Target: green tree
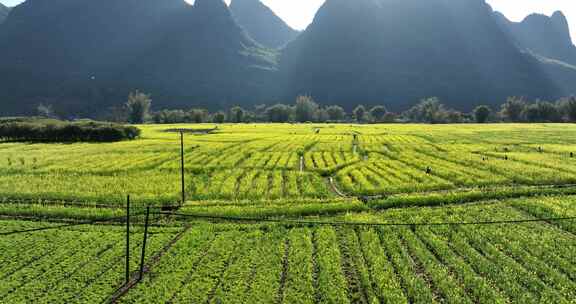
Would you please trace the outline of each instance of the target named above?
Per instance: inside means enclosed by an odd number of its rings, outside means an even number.
[[[441,104],[438,98],[434,97],[425,99],[413,107],[404,114],[409,119],[414,122],[429,123],[443,123],[446,121],[447,113],[448,112],[445,108],[443,104]]]
[[[310,96],[298,96],[296,101],[295,110],[295,117],[296,121],[301,122],[309,122],[315,120],[315,115],[319,107]]]
[[[486,123],[488,120],[492,112],[491,108],[487,106],[483,105],[476,107],[473,112],[474,114],[475,121],[478,123]]]
[[[523,115],[525,111],[527,104],[523,98],[517,97],[509,97],[507,101],[501,106],[501,110],[500,114],[503,120],[511,122],[518,122],[522,121]]]
[[[398,118],[396,113],[395,113],[390,112],[386,113],[383,119],[383,122],[388,123],[395,123]]]
[[[366,119],[366,108],[362,105],[358,105],[353,111],[353,115],[357,122],[361,123],[365,121]]]
[[[326,108],[326,111],[328,115],[329,120],[335,122],[339,121],[343,121],[346,117],[346,113],[345,111],[342,107],[335,105]]]
[[[268,121],[271,122],[280,123],[284,123],[289,121],[292,113],[292,109],[288,106],[283,104],[277,104],[275,105],[267,108],[265,112],[266,112],[266,116]]]
[[[127,108],[123,105],[119,106],[114,106],[107,108],[107,112],[103,118],[104,120],[119,123],[123,123],[127,122],[128,118]]]
[[[267,107],[265,104],[255,105],[254,110],[255,120],[258,121],[265,121],[266,119],[266,111]]]
[[[566,98],[559,101],[559,105],[558,106],[559,110],[564,117],[570,122],[576,122],[576,97],[569,97],[571,98]]]
[[[156,123],[162,124],[175,123],[182,123],[187,122],[187,117],[186,113],[182,110],[163,110],[159,112],[155,112],[151,114],[152,118],[152,120]]]
[[[532,123],[537,122],[557,122],[561,121],[561,115],[558,109],[555,104],[549,102],[543,101],[538,101],[534,103],[527,105],[524,110],[523,116],[527,121]]]
[[[213,123],[221,124],[224,123],[224,122],[226,118],[224,113],[222,112],[218,112],[214,114],[212,119]]]
[[[196,123],[203,123],[207,121],[208,121],[208,111],[204,109],[193,109],[189,111],[188,115],[191,122]]]
[[[149,112],[152,102],[150,95],[145,94],[138,91],[136,91],[129,94],[128,99],[126,106],[128,113],[128,119],[130,123],[135,124],[140,124],[145,122]]]
[[[329,121],[329,116],[327,110],[323,108],[318,108],[314,116],[316,117],[315,121],[320,123],[324,123],[328,121]]]
[[[384,106],[374,106],[370,111],[370,113],[372,117],[375,122],[383,122],[385,116],[388,111],[387,110]]]
[[[46,104],[48,105],[43,104],[39,104],[36,109],[38,116],[46,118],[57,118],[55,114],[55,112],[52,105]]]
[[[550,102],[544,101],[537,101],[536,104],[538,108],[539,115],[540,121],[547,122],[557,122],[561,121],[561,115],[559,110],[556,106],[556,105]]]
[[[238,106],[234,106],[230,111],[230,118],[231,122],[235,123],[239,123],[244,122],[245,110]]]
[[[530,104],[525,107],[523,112],[522,115],[527,121],[532,123],[537,122],[540,120],[540,115],[539,108],[537,104]]]
[[[464,120],[464,116],[461,112],[453,110],[445,110],[447,111],[443,112],[438,122],[448,123],[453,124],[462,123]]]

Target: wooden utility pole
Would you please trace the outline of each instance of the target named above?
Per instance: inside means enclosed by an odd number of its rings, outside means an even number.
[[[148,205],[147,208],[145,222],[144,234],[143,243],[141,255],[140,268],[139,280],[142,280],[144,273],[144,272],[145,252],[146,248],[148,229],[150,209],[150,208]]]
[[[180,138],[181,166],[181,206],[183,206],[185,202],[186,197],[185,196],[185,172],[184,151],[184,142],[183,137],[184,135],[182,130],[180,133]]]
[[[125,276],[126,286],[129,282],[130,278],[130,195],[127,196],[126,215],[126,261]]]

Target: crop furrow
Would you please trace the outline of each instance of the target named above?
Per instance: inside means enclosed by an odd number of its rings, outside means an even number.
[[[290,267],[289,262],[289,254],[291,249],[290,246],[291,246],[289,238],[286,238],[284,242],[284,254],[282,260],[282,270],[280,278],[280,285],[277,294],[276,303],[278,304],[282,304],[284,300],[284,296],[285,292],[289,268]]]

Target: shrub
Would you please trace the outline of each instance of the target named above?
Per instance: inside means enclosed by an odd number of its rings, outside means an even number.
[[[364,106],[362,105],[358,105],[353,111],[353,115],[357,122],[360,123],[364,122],[366,120],[366,116],[367,112]]]
[[[371,117],[373,118],[374,122],[384,122],[384,118],[385,116],[388,112],[385,106],[374,106],[370,111]]]
[[[488,120],[492,112],[492,110],[487,106],[479,106],[474,109],[474,113],[475,121],[478,123],[486,123]]]
[[[125,140],[132,140],[136,138],[140,135],[140,131],[137,127],[118,125],[118,124],[90,121],[74,122],[67,122],[55,120],[21,120],[17,121],[11,120],[0,121],[0,139],[11,141],[46,142],[111,142]]]

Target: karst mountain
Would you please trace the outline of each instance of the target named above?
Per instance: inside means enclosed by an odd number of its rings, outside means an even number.
[[[9,8],[4,5],[0,3],[0,24],[2,24],[8,16],[9,12],[10,12],[10,8]]]
[[[268,7],[259,0],[231,0],[230,9],[237,22],[243,27],[252,38],[265,47],[277,49],[283,47],[289,42],[298,36],[299,32],[295,30],[288,25],[280,18]]]
[[[152,94],[155,109],[205,107],[213,110],[235,105],[249,107],[256,104],[282,102],[291,103],[298,94],[309,94],[320,103],[341,105],[349,109],[359,104],[384,104],[394,111],[404,110],[425,97],[436,96],[453,108],[468,110],[479,104],[501,104],[509,95],[551,99],[576,93],[576,57],[565,16],[560,11],[552,16],[533,15],[518,23],[512,22],[496,12],[482,0],[327,0],[306,30],[299,32],[292,29],[259,0],[233,0],[229,8],[222,0],[196,0],[193,6],[181,0],[27,0],[6,13],[7,9],[0,7],[0,18],[7,16],[4,22],[0,21],[0,110],[3,115],[30,114],[40,104],[50,104],[59,111],[77,116],[91,116],[123,103],[128,93],[137,90]]]

